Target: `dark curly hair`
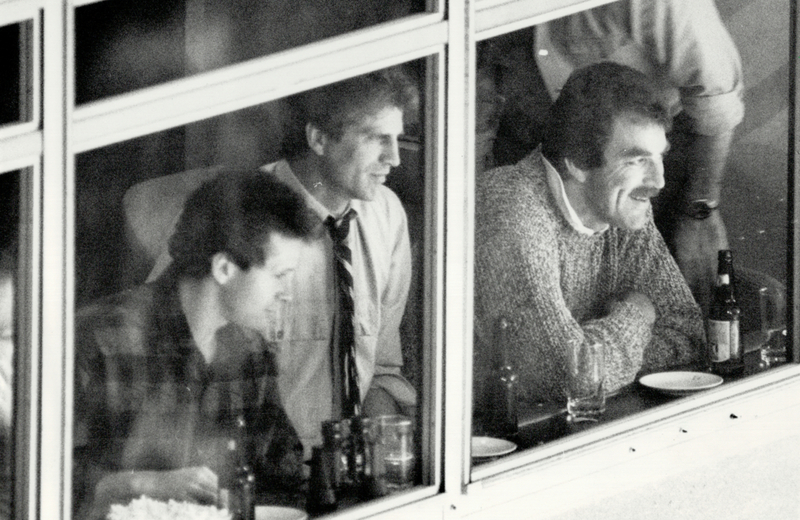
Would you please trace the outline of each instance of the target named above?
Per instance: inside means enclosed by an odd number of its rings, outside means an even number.
[[[602,62],[579,69],[572,73],[549,111],[546,128],[542,141],[542,153],[560,171],[563,167],[563,159],[568,158],[581,168],[590,170],[604,165],[604,150],[611,137],[615,119],[621,116],[627,116],[653,122],[661,126],[668,132],[671,127],[671,118],[653,82],[642,73],[626,66],[611,62]]]
[[[222,171],[217,177],[205,183],[189,196],[175,230],[169,241],[169,252],[173,260],[173,274],[201,279],[210,273],[212,256],[223,251],[242,269],[248,269],[253,265],[262,265],[266,260],[263,245],[275,231],[296,238],[309,239],[313,225],[303,200],[298,194],[269,174],[258,171]]]

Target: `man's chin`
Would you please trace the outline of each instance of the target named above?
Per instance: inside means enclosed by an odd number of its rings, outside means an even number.
[[[611,224],[613,228],[616,227],[624,229],[630,231],[635,231],[643,229],[647,225],[648,219],[648,214],[646,214],[636,218],[631,218],[621,219],[616,222]]]
[[[376,185],[374,188],[360,192],[356,198],[356,199],[368,202],[374,200],[379,189],[381,185]]]
[[[647,223],[647,219],[645,217],[644,219],[631,222],[632,221],[626,222],[625,229],[631,231],[636,231],[641,230],[645,228]]]

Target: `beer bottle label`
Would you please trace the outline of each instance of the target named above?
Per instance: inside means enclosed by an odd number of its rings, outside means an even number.
[[[739,338],[738,321],[731,321],[709,320],[708,327],[708,334],[709,346],[712,362],[723,362],[731,359],[731,354],[736,355],[739,351]]]

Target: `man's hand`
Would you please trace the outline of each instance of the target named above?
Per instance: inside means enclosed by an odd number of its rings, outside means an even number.
[[[622,301],[636,306],[644,315],[650,325],[654,324],[656,317],[656,312],[653,304],[650,298],[642,293],[638,292],[630,292],[621,298]]]
[[[697,220],[687,216],[678,216],[675,225],[671,248],[679,267],[704,315],[706,316],[711,299],[712,289],[715,284],[718,253],[719,249],[729,249],[725,226],[718,211],[713,211],[707,219]]]
[[[167,500],[171,499],[202,504],[216,504],[218,497],[219,488],[217,475],[206,466],[185,468],[167,471],[152,471],[134,472],[134,478],[141,479],[134,488],[139,487],[145,495],[151,498],[162,500]]]
[[[393,415],[401,413],[398,403],[394,399],[385,389],[378,387],[372,386],[369,390],[364,400],[362,408],[365,416],[372,417],[377,417],[383,415]]]

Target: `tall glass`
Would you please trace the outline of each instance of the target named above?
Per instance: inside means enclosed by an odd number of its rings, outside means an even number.
[[[767,367],[786,362],[786,327],[784,317],[780,315],[781,302],[784,296],[777,288],[770,286],[764,286],[759,289],[760,318],[761,336],[763,342],[761,348],[761,364]]]
[[[374,441],[373,476],[375,485],[374,494],[384,495],[413,487],[415,463],[413,449],[412,422],[410,418],[400,415],[379,416],[374,421]]]
[[[605,375],[604,356],[604,345],[599,342],[574,341],[569,344],[566,354],[567,360],[566,366],[567,372],[566,381],[567,407],[569,417],[573,422],[590,421],[597,421],[605,410],[605,393],[603,388]]]

